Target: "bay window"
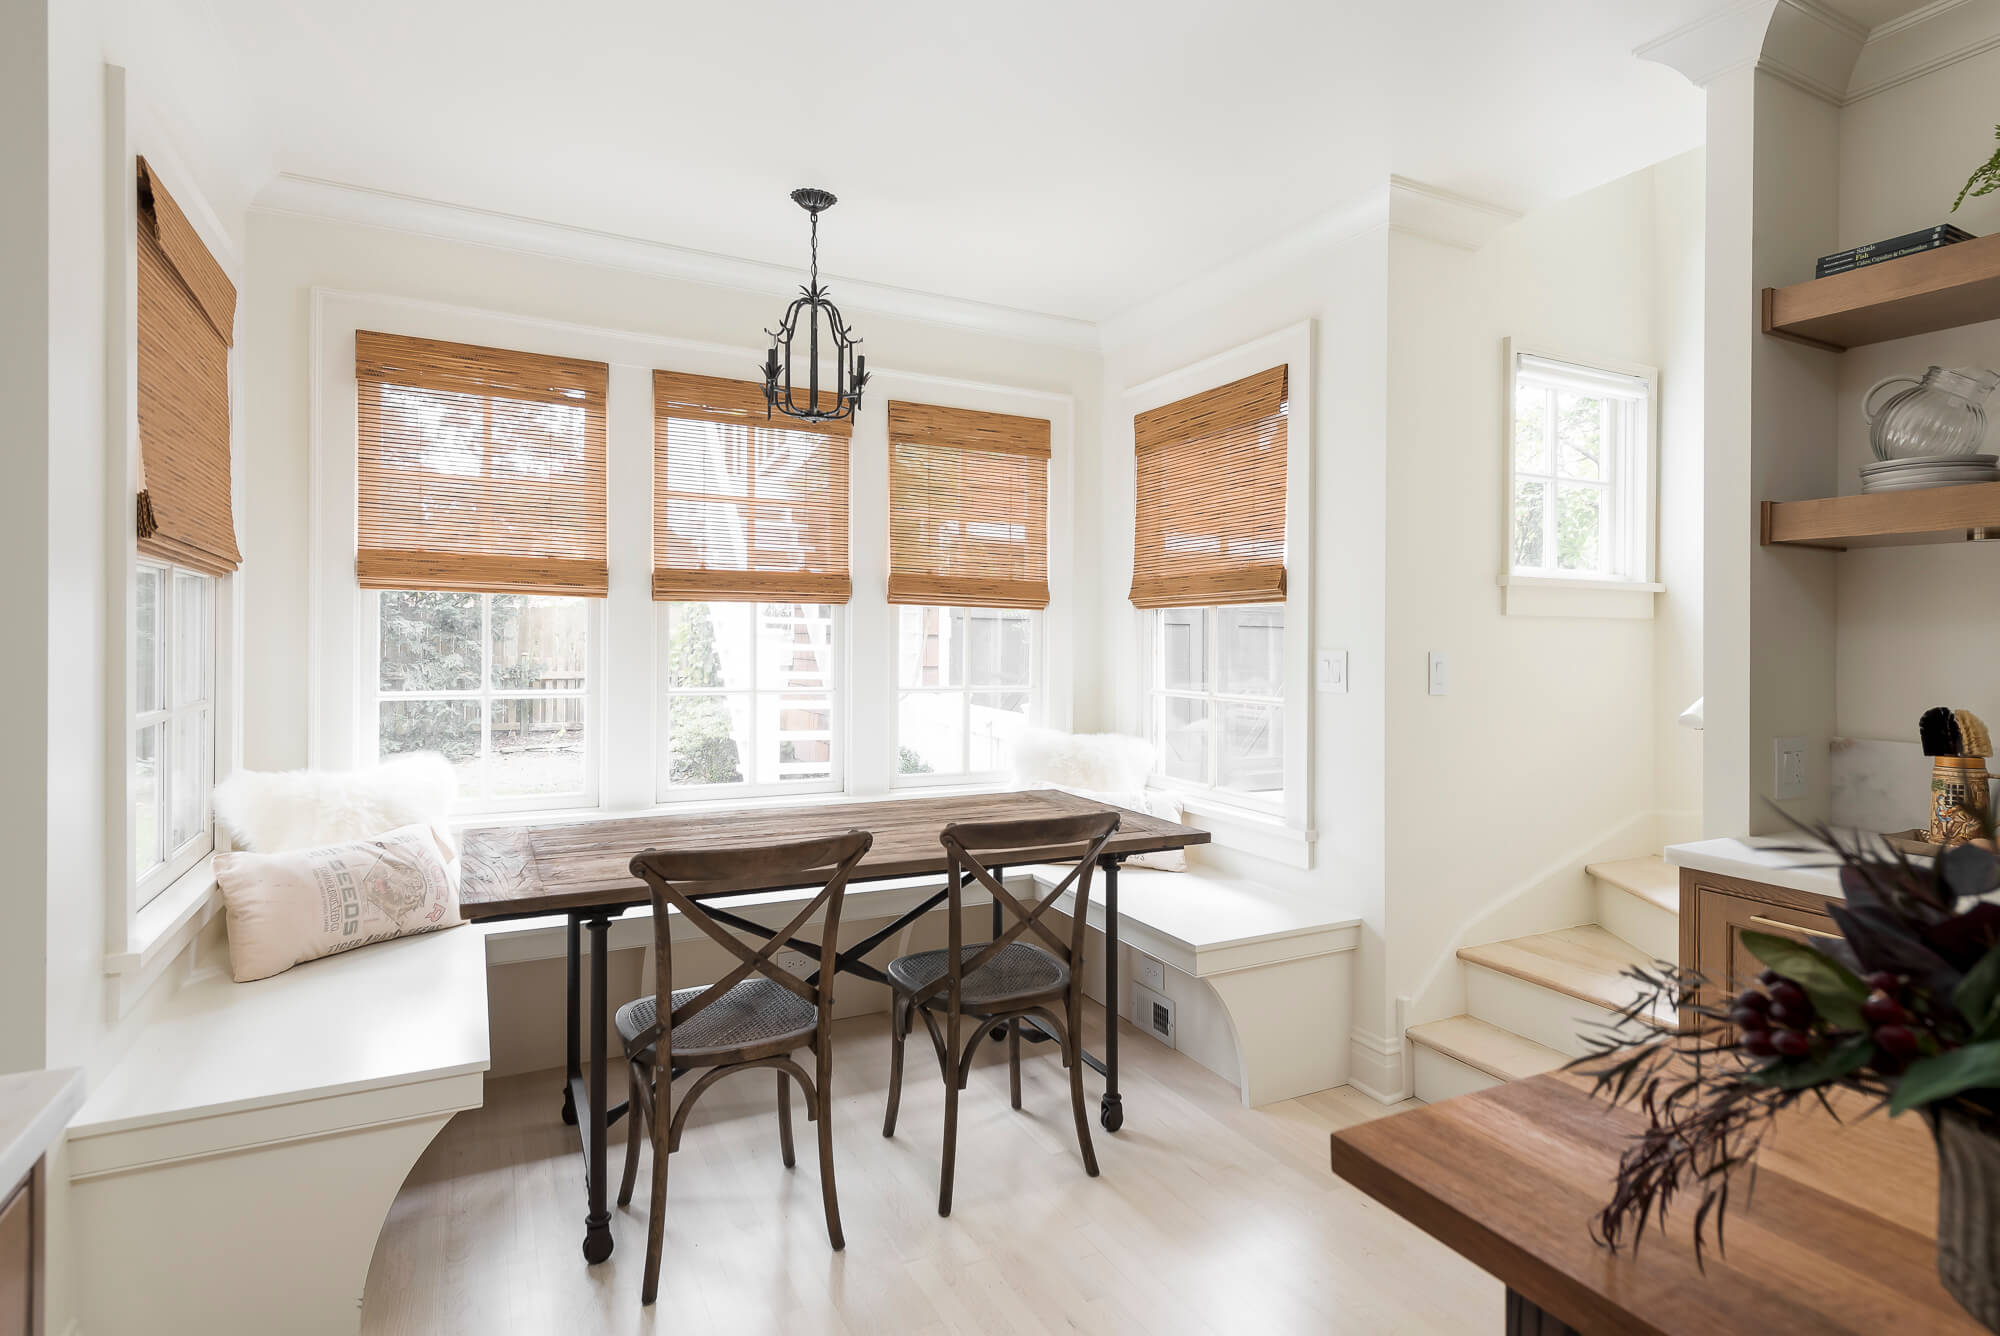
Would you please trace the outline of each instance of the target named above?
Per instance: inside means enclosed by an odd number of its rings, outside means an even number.
[[[208,798],[215,780],[215,579],[203,573],[143,559],[137,567],[134,639],[135,705],[131,794],[136,877],[142,905],[214,848]]]
[[[1024,609],[993,609],[904,605],[897,608],[897,784],[917,784],[998,776],[1010,770],[1012,743],[1024,725],[1039,717],[1036,612]]]
[[[838,604],[716,601],[662,604],[659,661],[664,681],[658,788],[663,797],[715,796],[722,792],[807,793],[840,786]]]
[[[1285,781],[1285,727],[1283,671],[1284,607],[1277,604],[1159,609],[1148,614],[1151,641],[1147,719],[1149,740],[1156,744],[1158,775],[1169,787],[1216,790],[1235,799],[1267,804],[1283,792]]]

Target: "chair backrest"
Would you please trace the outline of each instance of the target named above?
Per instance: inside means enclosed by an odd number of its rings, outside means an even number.
[[[873,844],[872,834],[854,828],[839,836],[747,847],[647,850],[632,857],[629,870],[646,882],[652,894],[655,938],[655,981],[662,1055],[671,1053],[671,1030],[719,999],[726,991],[753,975],[772,980],[817,1007],[822,1026],[829,1022],[841,910],[848,877]],[[681,1006],[672,1006],[671,910],[737,958],[738,965]],[[767,938],[742,917],[703,903],[703,899],[750,893],[744,888],[765,889],[797,884],[819,882],[819,891],[780,929]],[[818,956],[818,968],[803,977],[778,963],[777,953],[788,948]],[[820,943],[798,941],[795,934],[824,909]]]
[[[1004,947],[1030,933],[1075,973],[1081,972],[1091,877],[1106,845],[1119,828],[1119,813],[1109,810],[1051,819],[949,824],[939,835],[947,855],[949,881],[947,974],[922,995],[945,990],[958,991],[964,975],[977,970]],[[962,870],[980,884],[1001,908],[1002,928],[992,941],[969,957],[962,956]],[[1025,901],[1012,894],[992,870],[995,866],[1073,861],[1075,865],[1047,895]],[[1067,942],[1045,920],[1053,905],[1072,888],[1076,898]]]

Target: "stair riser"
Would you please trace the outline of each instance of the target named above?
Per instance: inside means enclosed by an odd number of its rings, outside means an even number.
[[[1679,943],[1679,918],[1650,901],[1602,881],[1595,881],[1595,892],[1598,924],[1654,959],[1672,961],[1677,959]]]
[[[1582,1055],[1587,1051],[1579,1036],[1593,1022],[1610,1020],[1616,1013],[1560,992],[1468,961],[1464,963],[1468,1015],[1514,1033],[1573,1057]]]
[[[1414,1091],[1417,1098],[1427,1103],[1433,1103],[1504,1083],[1497,1078],[1423,1044],[1412,1042],[1414,1064]]]

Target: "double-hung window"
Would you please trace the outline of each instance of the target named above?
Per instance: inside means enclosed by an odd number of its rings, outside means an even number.
[[[660,371],[654,373],[654,598],[658,603],[660,694],[657,794],[662,799],[749,793],[802,793],[838,788],[842,782],[840,630],[851,589],[848,544],[848,424],[773,420],[757,383]]]
[[[1047,420],[892,400],[888,412],[890,462],[888,602],[896,606],[896,784],[918,784],[991,778],[1010,769],[1013,741],[1025,725],[1041,717],[1039,620],[1049,601],[1047,566],[1047,484],[1052,426]]]
[[[1156,779],[1169,787],[1216,791],[1253,805],[1281,806],[1286,786],[1284,693],[1286,493],[1288,457],[1288,366],[1277,366],[1135,416],[1136,486],[1133,604],[1146,613],[1146,730],[1156,749]]]
[[[370,671],[369,720],[377,758],[421,750],[442,753],[458,771],[460,810],[594,805],[598,775],[594,644],[599,605],[607,590],[605,419],[608,367],[600,363],[361,331],[356,336],[358,435],[357,581],[372,601],[364,652]]]
[[[1649,371],[1610,369],[1515,350],[1512,359],[1508,505],[1508,572],[1512,579],[1641,583],[1650,580],[1653,374]]]
[[[213,848],[209,795],[216,777],[217,723],[216,619],[223,580],[240,565],[232,511],[228,360],[233,337],[235,289],[150,165],[142,157],[137,163],[139,208],[136,301],[137,391],[140,461],[132,632],[133,707],[128,794],[136,903],[143,905]]]

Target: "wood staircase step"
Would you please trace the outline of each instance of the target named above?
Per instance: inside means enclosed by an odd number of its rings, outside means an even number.
[[[1646,857],[1587,865],[1586,872],[1606,883],[1626,891],[1672,914],[1679,914],[1679,870],[1656,854]]]
[[[1458,950],[1459,960],[1493,970],[1612,1011],[1623,1009],[1639,994],[1638,985],[1622,975],[1626,968],[1653,964],[1646,954],[1598,925],[1589,924]],[[1671,1008],[1662,1008],[1646,1019],[1659,1028],[1675,1028],[1678,1020]]]
[[[1502,1081],[1518,1080],[1559,1068],[1569,1060],[1564,1054],[1467,1014],[1409,1027],[1408,1038]]]

